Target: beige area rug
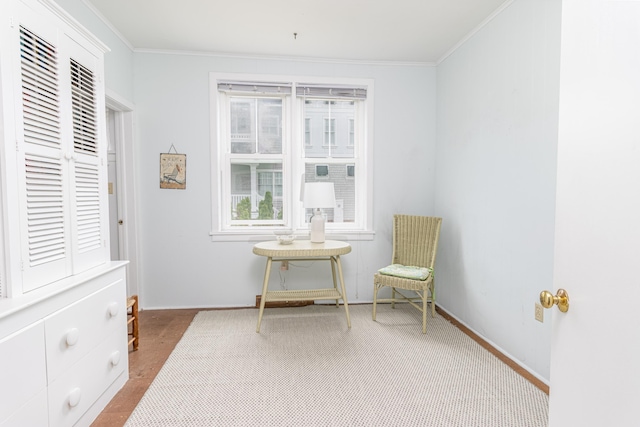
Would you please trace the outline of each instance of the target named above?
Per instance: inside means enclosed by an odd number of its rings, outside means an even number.
[[[296,308],[266,309],[259,335],[255,331],[258,315],[256,309],[199,312],[127,422],[126,427],[221,426],[360,426],[364,427],[383,426],[547,426],[548,396],[519,375],[442,317],[428,318],[427,335],[421,333],[421,313],[403,303],[394,310],[388,305],[379,305],[377,323],[371,320],[371,305],[350,305],[352,329],[347,328],[344,308],[330,305],[318,305]]]

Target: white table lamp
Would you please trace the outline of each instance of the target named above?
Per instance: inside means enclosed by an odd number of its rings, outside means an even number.
[[[304,184],[304,192],[303,203],[304,207],[314,209],[314,214],[311,219],[310,226],[310,241],[313,243],[323,243],[325,240],[325,220],[320,209],[325,208],[335,208],[335,199],[334,184],[331,182],[309,182]]]

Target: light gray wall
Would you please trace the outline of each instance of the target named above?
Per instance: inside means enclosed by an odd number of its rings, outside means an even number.
[[[541,290],[552,288],[559,70],[560,20],[561,0],[516,0],[437,67],[438,104],[437,109],[436,214],[444,218],[437,263],[438,301],[443,308],[543,379],[549,380],[550,318],[544,324],[534,320],[534,305]]]
[[[389,263],[391,255],[391,223],[393,213],[433,214],[435,145],[435,67],[400,65],[378,66],[374,65],[237,58],[141,52],[135,54],[134,81],[138,132],[140,239],[143,307],[150,308],[253,306],[261,288],[265,259],[252,254],[253,242],[212,242],[209,235],[211,224],[209,73],[213,72],[360,78],[374,78],[375,95],[374,160],[374,224],[377,234],[373,241],[352,241],[353,252],[342,258],[350,302],[372,301],[372,278],[374,271]],[[328,263],[291,263],[289,272],[274,271],[271,276],[275,287],[282,281],[291,288],[319,286],[318,279],[330,280]],[[178,152],[187,154],[187,190],[159,189],[159,155],[168,151],[172,143]]]

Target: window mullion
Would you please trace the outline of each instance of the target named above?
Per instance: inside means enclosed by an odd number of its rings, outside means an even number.
[[[260,126],[258,114],[259,110],[257,99],[254,105],[254,127],[256,136],[255,139],[254,153],[259,153],[259,141],[260,131],[259,124]]]
[[[226,207],[230,206],[231,199],[230,188],[230,138],[231,132],[230,113],[230,97],[223,93],[219,93],[220,107],[218,110],[219,117],[218,128],[218,154],[219,182],[218,180],[219,195],[218,199],[221,207]],[[220,221],[220,225],[226,229],[230,221],[231,214],[230,209],[219,209]]]
[[[367,204],[369,183],[367,179],[368,173],[366,169],[367,163],[366,159],[368,146],[367,145],[367,131],[366,126],[367,122],[366,111],[366,104],[361,102],[356,104],[354,127],[354,154],[355,174],[354,178],[356,185],[356,206],[357,214],[356,221],[363,226],[367,223],[366,222],[368,208]]]
[[[293,229],[292,219],[293,219],[292,213],[295,209],[294,200],[292,196],[293,178],[293,165],[292,156],[295,150],[293,148],[294,140],[294,110],[291,95],[283,99],[282,131],[283,135],[282,160],[282,169],[281,173],[282,187],[283,215],[282,217],[285,227]]]
[[[228,152],[224,152],[221,157],[224,160],[220,162],[220,178],[219,176],[221,193],[220,202],[222,207],[227,207],[231,206],[231,185],[230,181],[231,177],[230,173],[231,165],[231,157]],[[230,223],[231,217],[231,213],[230,209],[220,209],[221,223],[226,229]]]
[[[292,209],[292,214],[295,228],[299,230],[304,230],[308,228],[308,224],[305,222],[304,209],[300,199],[303,190],[305,169],[306,162],[304,140],[304,124],[305,120],[304,109],[304,98],[295,98],[296,104],[294,122],[294,128],[297,136],[295,145],[295,150],[292,154],[292,159],[295,163],[295,175],[291,177],[296,189],[293,195],[294,203],[294,209]]]

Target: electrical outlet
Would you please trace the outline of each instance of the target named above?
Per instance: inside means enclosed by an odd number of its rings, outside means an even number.
[[[288,261],[281,261],[280,271],[284,271],[288,270],[289,266]]]
[[[536,303],[535,306],[535,319],[540,322],[543,322],[544,320],[544,310],[541,304],[540,303]]]

